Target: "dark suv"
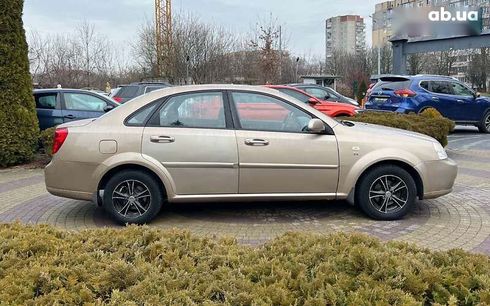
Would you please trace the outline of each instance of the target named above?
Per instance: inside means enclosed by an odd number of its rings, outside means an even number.
[[[454,78],[442,76],[422,75],[415,76],[394,76],[382,77],[371,90],[365,108],[370,110],[391,111],[403,113],[419,113],[428,108],[435,108],[445,117],[454,121],[458,124],[471,125],[477,126],[482,133],[490,133],[490,98],[482,97],[463,83]]]
[[[121,85],[115,94],[112,98],[116,101],[120,103],[124,103],[136,97],[143,95],[152,91],[172,86],[170,84],[163,82],[138,82],[136,83],[132,83],[128,85]]]

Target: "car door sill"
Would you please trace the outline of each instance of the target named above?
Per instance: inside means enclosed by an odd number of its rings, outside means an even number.
[[[337,193],[265,193],[261,194],[219,194],[197,195],[176,195],[168,201],[172,202],[211,202],[216,201],[220,202],[227,201],[250,201],[273,200],[333,200],[337,198]]]

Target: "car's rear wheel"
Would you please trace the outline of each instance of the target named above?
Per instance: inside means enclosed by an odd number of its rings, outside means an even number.
[[[118,223],[125,224],[142,224],[150,222],[157,215],[160,210],[162,205],[163,197],[160,187],[154,178],[150,175],[144,172],[130,170],[126,170],[116,173],[107,183],[104,192],[103,207]]]
[[[394,165],[384,165],[372,169],[362,177],[357,187],[356,194],[356,202],[362,210],[365,213],[372,218],[379,220],[396,220],[402,218],[411,210],[415,203],[417,191],[415,182],[411,175],[406,170]]]
[[[481,133],[490,133],[490,110],[485,113],[480,122],[478,125],[478,128]]]

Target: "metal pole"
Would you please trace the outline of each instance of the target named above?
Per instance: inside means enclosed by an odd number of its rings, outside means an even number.
[[[296,63],[295,78],[295,82],[298,82],[298,70],[299,62],[300,58],[298,56],[296,59]]]
[[[378,45],[377,52],[377,71],[378,77],[381,73],[381,49]]]
[[[282,28],[280,24],[279,29],[279,80],[282,81]]]

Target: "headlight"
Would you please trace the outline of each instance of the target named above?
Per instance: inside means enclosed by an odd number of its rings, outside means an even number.
[[[440,160],[446,159],[448,158],[447,154],[445,150],[440,143],[434,141],[433,146]]]

